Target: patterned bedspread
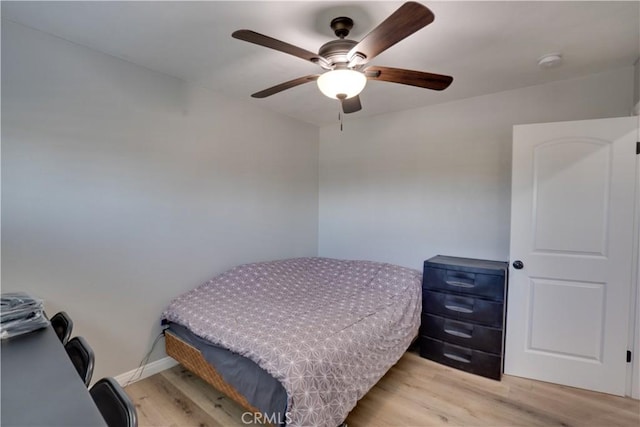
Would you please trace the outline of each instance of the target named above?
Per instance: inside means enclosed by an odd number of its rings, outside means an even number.
[[[359,399],[398,361],[417,333],[420,322],[421,294],[421,272],[389,264],[365,261],[350,261],[321,258],[299,258],[287,260],[243,265],[232,269],[174,300],[162,316],[168,320],[185,326],[197,335],[251,359],[281,382],[288,394],[288,418],[291,426],[322,426],[335,427],[343,421]]]

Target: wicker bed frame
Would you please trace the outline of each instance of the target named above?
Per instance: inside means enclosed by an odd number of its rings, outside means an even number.
[[[186,368],[224,394],[247,410],[253,413],[259,413],[260,411],[249,403],[243,395],[238,392],[235,388],[226,382],[224,380],[214,367],[207,362],[199,350],[182,340],[170,331],[165,331],[165,341],[166,353],[177,361]]]

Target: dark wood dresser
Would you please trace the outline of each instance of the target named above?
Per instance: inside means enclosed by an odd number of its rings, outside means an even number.
[[[421,356],[449,366],[500,381],[502,370],[503,348],[508,267],[508,262],[491,261],[438,255],[424,262],[422,291],[423,295],[422,318],[420,337],[420,352]]]

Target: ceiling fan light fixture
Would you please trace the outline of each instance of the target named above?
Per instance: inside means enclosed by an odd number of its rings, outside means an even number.
[[[340,69],[326,72],[317,79],[317,85],[321,92],[327,97],[335,99],[347,99],[355,96],[362,92],[367,82],[366,76],[360,72],[348,69]]]

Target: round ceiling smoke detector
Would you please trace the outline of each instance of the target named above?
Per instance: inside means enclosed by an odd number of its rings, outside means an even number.
[[[551,54],[547,54],[543,56],[538,59],[538,64],[541,68],[545,69],[558,67],[562,62],[562,55],[558,53],[553,53]]]

